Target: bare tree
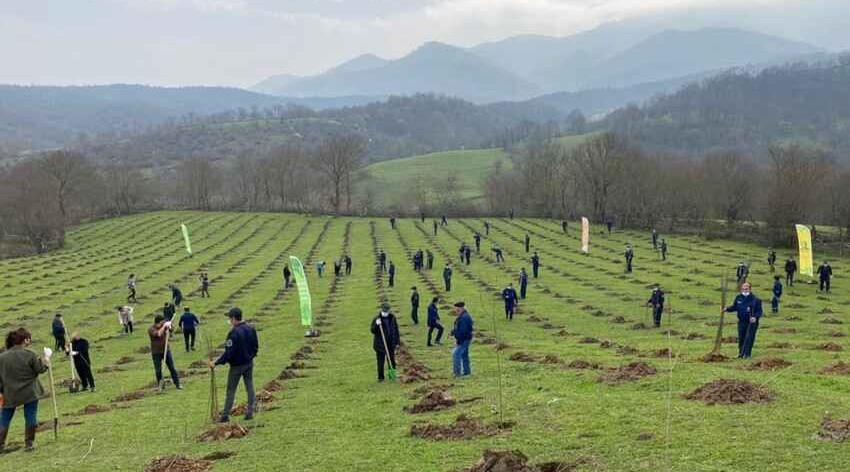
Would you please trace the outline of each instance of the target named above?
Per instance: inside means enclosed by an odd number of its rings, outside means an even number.
[[[623,175],[626,146],[614,133],[606,133],[589,139],[584,143],[578,146],[570,155],[575,166],[577,182],[581,194],[588,200],[590,212],[597,221],[602,221],[609,213],[608,207],[611,189]]]
[[[178,193],[182,195],[184,201],[194,208],[205,211],[211,210],[214,196],[221,182],[221,174],[209,159],[195,156],[183,161],[178,167]]]
[[[44,173],[40,162],[32,160],[19,163],[7,172],[2,180],[0,196],[0,211],[3,215],[3,219],[8,222],[7,229],[25,238],[36,252],[41,253],[48,250],[52,242],[62,243],[64,232],[63,219],[55,200],[43,197],[55,191],[53,179]]]
[[[64,245],[64,228],[69,222],[69,208],[70,200],[74,195],[82,190],[86,182],[90,181],[95,174],[92,166],[90,166],[83,155],[73,151],[60,150],[52,152],[37,160],[38,169],[47,177],[50,187],[47,191],[53,195],[61,220],[60,231],[58,243],[60,247]]]
[[[330,201],[332,207],[337,214],[341,213],[343,206],[343,197],[347,214],[351,212],[352,182],[352,174],[364,165],[364,156],[366,148],[366,144],[362,137],[350,135],[332,137],[324,141],[319,148],[315,161],[315,166],[326,178],[332,187]]]
[[[735,153],[710,154],[702,159],[702,171],[707,184],[705,189],[715,215],[731,223],[738,221],[749,216],[753,208],[753,200],[757,186],[757,174],[755,166],[751,160]]]

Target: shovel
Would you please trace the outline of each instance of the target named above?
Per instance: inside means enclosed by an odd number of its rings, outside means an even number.
[[[383,328],[383,324],[379,325],[379,329],[385,349],[385,353],[386,359],[388,366],[387,371],[387,375],[390,380],[395,380],[397,377],[397,372],[389,356],[389,350]]]

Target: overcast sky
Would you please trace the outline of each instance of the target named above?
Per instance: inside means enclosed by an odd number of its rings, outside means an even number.
[[[318,73],[358,54],[370,52],[389,58],[399,57],[423,42],[433,40],[464,46],[526,33],[564,36],[616,20],[640,21],[664,19],[666,25],[688,29],[703,26],[735,26],[802,40],[833,50],[850,49],[850,0],[0,0],[0,83],[35,84],[69,84],[142,83],[160,85],[222,85],[249,86],[270,75],[284,73],[304,75]]]

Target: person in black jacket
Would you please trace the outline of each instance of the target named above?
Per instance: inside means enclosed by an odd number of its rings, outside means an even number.
[[[777,257],[776,252],[771,248],[768,252],[767,261],[770,268],[771,273],[775,272],[775,265]]]
[[[432,347],[432,335],[434,330],[437,330],[437,334],[435,342],[438,346],[442,344],[441,339],[445,328],[441,325],[437,303],[440,299],[438,297],[434,297],[429,305],[427,309],[428,319],[427,317],[428,332],[427,345]]]
[[[391,261],[389,262],[389,266],[388,273],[389,279],[388,283],[389,287],[394,287],[395,276],[396,272],[396,268],[393,262]]]
[[[833,273],[832,269],[829,263],[825,261],[822,265],[818,268],[817,273],[819,277],[819,291],[824,292],[824,288],[826,292],[831,292],[831,277]]]
[[[428,271],[433,269],[434,257],[433,253],[429,250],[426,250],[426,255],[427,267]]]
[[[794,276],[797,270],[797,264],[792,255],[785,263],[786,279],[786,283],[789,287],[793,287]]]
[[[390,364],[390,368],[395,369],[396,365],[395,354],[396,350],[400,344],[400,335],[397,321],[395,316],[391,313],[389,304],[383,303],[380,311],[372,320],[370,327],[371,332],[373,336],[373,348],[376,354],[377,370],[377,376],[379,383],[385,380],[385,364],[388,357]]]
[[[292,274],[291,270],[288,264],[287,263],[283,269],[284,285],[285,289],[289,288]]]
[[[169,286],[172,292],[172,302],[175,307],[179,307],[181,304],[183,299],[183,295],[179,287],[175,284],[170,284]]]
[[[537,251],[535,251],[531,259],[533,274],[534,279],[538,278],[539,273],[540,261],[539,255]]]
[[[387,269],[386,262],[387,262],[387,258],[386,253],[382,250],[380,250],[378,258],[379,266],[381,273],[385,273]]]
[[[634,256],[634,252],[631,246],[627,244],[624,254],[626,265],[626,272],[631,274],[632,270],[632,264]]]
[[[191,312],[189,307],[185,307],[183,315],[179,318],[179,325],[183,332],[186,353],[195,349],[196,329],[200,322],[196,315]]]
[[[482,237],[480,233],[481,232],[475,231],[474,234],[474,241],[476,248],[476,252],[480,254],[480,246]]]
[[[420,297],[417,287],[414,286],[410,288],[412,291],[410,300],[411,302],[411,318],[414,324],[418,326],[418,312]]]
[[[209,360],[209,366],[213,369],[218,365],[222,365],[226,363],[230,365],[224,407],[219,418],[219,422],[225,423],[229,421],[229,417],[235,399],[235,395],[240,379],[243,381],[247,395],[247,406],[245,410],[245,420],[251,420],[256,406],[255,393],[253,383],[253,359],[258,355],[258,339],[256,330],[242,320],[243,315],[240,308],[235,307],[226,312],[232,327],[227,337],[224,353],[215,361]]]
[[[524,239],[524,245],[525,251],[526,253],[530,252],[530,238],[529,234],[526,233]]]
[[[661,327],[661,320],[664,308],[665,295],[659,284],[655,284],[650,297],[646,304],[652,306],[653,323],[656,328]]]
[[[451,286],[452,274],[453,272],[449,264],[446,265],[443,271],[443,277],[445,285],[445,292],[451,292]]]
[[[54,338],[55,343],[54,351],[64,351],[66,347],[66,331],[64,323],[61,314],[56,314],[52,322],[52,334]]]
[[[353,262],[351,257],[349,256],[351,255],[346,255],[345,258],[345,269],[346,275],[351,275]]]
[[[89,350],[89,343],[86,339],[82,338],[78,332],[74,332],[71,336],[71,340],[68,353],[72,357],[75,369],[80,379],[82,386],[81,391],[85,391],[90,389],[91,393],[95,391],[95,383],[92,372]]]

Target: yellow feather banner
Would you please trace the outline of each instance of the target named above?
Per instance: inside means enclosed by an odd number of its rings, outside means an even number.
[[[796,225],[797,236],[799,247],[799,270],[800,274],[812,277],[814,275],[813,262],[813,255],[811,233],[810,229],[806,225]]]

